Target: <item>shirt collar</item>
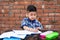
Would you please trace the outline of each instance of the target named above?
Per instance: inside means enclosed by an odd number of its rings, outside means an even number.
[[[35,20],[31,20],[28,18],[29,23],[30,22],[33,22],[34,24]]]

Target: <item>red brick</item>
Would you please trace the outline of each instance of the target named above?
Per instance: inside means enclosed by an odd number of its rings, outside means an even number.
[[[17,23],[15,24],[20,25],[21,24],[20,20],[15,22]]]
[[[9,21],[15,21],[17,19],[14,17],[9,17]]]
[[[60,25],[55,25],[55,29],[59,30],[60,29]]]
[[[42,5],[35,5],[38,9],[42,9]]]
[[[31,3],[31,1],[24,1],[25,6],[26,5],[30,5]]]
[[[48,13],[42,13],[42,17],[48,17]]]
[[[50,23],[47,21],[41,21],[41,24],[46,25]]]
[[[0,6],[0,9],[2,9],[2,6]]]
[[[38,4],[42,5],[42,1],[37,1],[39,2],[35,1],[32,1],[33,6],[35,4],[36,5],[40,5]]]
[[[48,16],[51,17],[55,16],[55,13],[49,13]]]
[[[7,24],[5,24],[1,27],[9,28],[9,25]]]
[[[56,5],[56,9],[59,9],[60,7],[60,6]]]
[[[19,20],[21,21],[26,17],[20,17]]]
[[[23,17],[25,17],[27,12],[27,10],[21,10],[21,12],[20,16]],[[22,15],[23,15],[24,16],[22,16]]]
[[[9,15],[8,14],[4,14],[4,17],[8,17]]]
[[[16,22],[14,21],[4,21],[4,24],[11,25],[15,25]]]
[[[4,13],[9,13],[9,9],[2,9],[1,12]]]
[[[38,13],[37,11],[37,16],[40,17],[42,17],[42,13]]]
[[[55,29],[54,25],[52,25],[50,29],[51,30]]]
[[[3,17],[3,15],[4,14],[0,13],[0,17]]]
[[[15,17],[15,13],[8,13],[9,17]]]
[[[50,5],[56,5],[58,3],[55,1],[51,1],[47,3]]]
[[[44,9],[44,13],[51,13],[55,12],[55,9]]]
[[[13,3],[15,4],[13,5],[25,5],[24,1],[17,1]]]
[[[15,5],[14,4],[13,9],[24,9],[24,5]]]
[[[49,17],[42,17],[42,21],[45,21],[43,20],[48,21],[49,19]]]
[[[60,19],[58,22],[57,20],[55,24],[57,25],[60,25]]]
[[[47,25],[43,25],[44,27],[44,29],[51,30],[55,29],[54,28],[54,24],[53,26],[52,24],[50,29],[45,26]]]
[[[50,9],[48,8],[52,9],[56,8],[56,5],[45,5],[45,8]]]
[[[9,5],[9,2],[2,2],[4,1],[0,2],[0,5]]]
[[[46,6],[48,3],[47,1],[43,1],[43,2]]]
[[[55,13],[56,18],[57,17],[60,17],[60,13]]]
[[[21,13],[25,13],[23,14],[27,13],[27,10],[26,9],[22,9],[21,12]]]
[[[1,8],[0,13],[2,13],[2,9]]]
[[[4,21],[8,21],[9,19],[8,18],[10,17],[1,17],[1,20]]]
[[[20,17],[15,17],[16,21],[20,21]]]
[[[10,7],[5,5],[4,4],[3,9],[9,9]]]
[[[55,17],[55,20],[60,21],[60,17]]]
[[[16,26],[12,24],[10,26],[11,30],[12,29]]]
[[[11,26],[10,29],[17,30],[21,30],[20,25],[16,25],[16,26],[12,28]]]
[[[39,13],[43,13],[43,10],[41,9],[37,9],[38,14]]]
[[[14,9],[16,10],[12,9],[11,12],[13,13],[17,13],[15,14],[20,13],[20,10],[18,9]]]
[[[20,17],[26,17],[26,14],[22,13],[21,15],[20,13]]]
[[[0,19],[0,24],[1,26],[1,22],[2,22]]]
[[[15,17],[20,17],[21,15],[21,13],[17,13],[17,15],[15,12]]]
[[[34,5],[36,8],[41,9],[42,7],[42,5]],[[27,6],[30,4],[26,5],[25,4],[25,9],[27,9]]]
[[[2,22],[1,20],[1,25],[5,24],[9,25],[9,21],[7,20],[8,21],[3,20]]]
[[[9,25],[10,24],[1,24],[0,27],[2,28],[7,27],[8,29]]]
[[[9,0],[1,0],[1,2],[4,1],[5,2],[9,2]]]
[[[53,16],[54,17],[49,17],[49,20],[52,21],[53,21],[55,17]]]
[[[60,5],[60,0],[57,0],[57,4]]]
[[[36,1],[34,0],[24,0],[27,1]]]
[[[59,13],[60,13],[60,9],[56,9],[56,12]]]
[[[46,1],[42,2],[46,5],[48,4],[49,5],[53,5],[57,4],[56,1],[53,0],[49,1],[50,2]]]
[[[10,21],[6,22],[10,24],[8,25],[16,25],[16,22],[14,21]]]

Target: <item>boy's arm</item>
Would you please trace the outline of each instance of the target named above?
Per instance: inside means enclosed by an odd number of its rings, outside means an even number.
[[[26,19],[23,19],[22,23],[21,21],[21,28],[23,28],[25,30],[34,31],[32,32],[37,32],[39,30],[36,29],[30,28],[29,29],[28,24]]]
[[[26,30],[34,32],[38,32],[38,30],[36,29],[30,28],[26,26],[22,27]]]
[[[43,29],[43,28],[42,24],[38,21],[37,20],[36,29],[40,30]]]
[[[35,28],[39,30],[43,29],[43,27],[40,23],[38,27]]]

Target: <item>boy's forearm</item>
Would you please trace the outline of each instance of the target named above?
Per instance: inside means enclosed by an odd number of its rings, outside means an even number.
[[[31,30],[34,28],[30,28],[26,26],[22,27],[26,30],[32,31]]]
[[[26,26],[22,27],[26,30],[34,32],[37,32],[39,30],[31,28],[30,28]]]

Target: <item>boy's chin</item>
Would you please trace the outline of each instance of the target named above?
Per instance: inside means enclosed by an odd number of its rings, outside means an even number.
[[[34,20],[36,19],[32,19],[30,20]]]

